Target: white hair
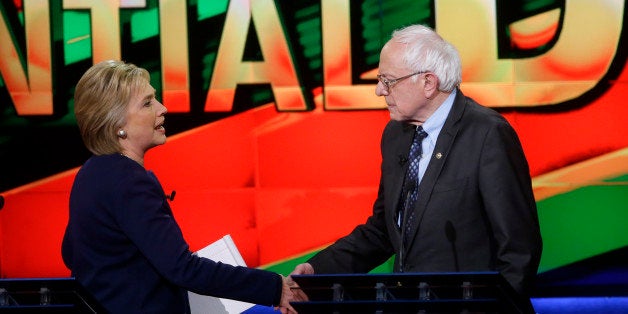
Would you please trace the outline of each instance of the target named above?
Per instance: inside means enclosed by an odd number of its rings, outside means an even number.
[[[408,68],[416,72],[423,71],[433,72],[439,78],[439,90],[449,92],[458,87],[461,82],[461,60],[457,49],[451,44],[445,40],[432,29],[422,25],[411,25],[393,32],[390,41],[392,41],[406,45],[406,49],[403,55],[403,61]]]

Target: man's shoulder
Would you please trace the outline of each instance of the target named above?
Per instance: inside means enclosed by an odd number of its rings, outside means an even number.
[[[483,122],[493,124],[509,124],[508,122],[501,113],[494,109],[480,104],[473,99],[465,96],[465,106],[464,113],[462,117],[471,120],[478,122],[482,121]]]

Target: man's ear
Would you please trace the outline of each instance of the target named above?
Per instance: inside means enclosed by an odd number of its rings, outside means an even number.
[[[434,97],[438,92],[439,81],[437,76],[433,73],[432,72],[428,72],[423,76],[425,93],[427,98],[430,99]]]

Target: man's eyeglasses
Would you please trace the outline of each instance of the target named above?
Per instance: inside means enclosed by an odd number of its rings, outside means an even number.
[[[377,75],[377,78],[386,88],[390,92],[391,88],[399,82],[412,76],[425,73],[429,72],[427,71],[420,71],[418,72],[412,73],[408,75],[393,79],[388,79],[384,77],[380,74]]]

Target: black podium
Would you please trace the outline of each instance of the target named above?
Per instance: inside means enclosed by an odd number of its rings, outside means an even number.
[[[345,313],[494,313],[534,313],[530,301],[520,297],[498,272],[454,272],[450,273],[404,273],[382,274],[344,274],[322,275],[292,275],[294,280],[308,297],[308,302],[292,302],[291,304],[300,314]]]
[[[19,279],[0,279],[0,313],[105,313],[104,309],[93,298],[74,278],[21,278]]]

